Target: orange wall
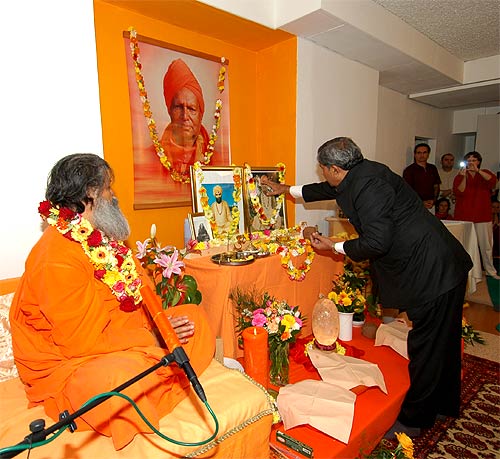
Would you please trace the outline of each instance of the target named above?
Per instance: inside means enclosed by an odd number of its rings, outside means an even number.
[[[274,166],[279,160],[287,164],[287,181],[293,184],[295,176],[295,115],[296,93],[296,41],[294,37],[262,51],[255,52],[163,22],[159,21],[95,0],[94,6],[96,39],[104,155],[115,171],[116,181],[114,188],[122,208],[129,220],[132,230],[129,244],[135,248],[135,240],[148,238],[151,224],[155,223],[158,228],[158,237],[162,243],[183,247],[183,222],[192,207],[185,207],[139,210],[133,210],[133,162],[131,125],[123,32],[133,25],[139,34],[209,54],[228,57],[229,63],[230,130],[232,162],[239,165],[247,162],[253,166]],[[291,201],[286,204],[289,224],[294,224],[294,213]]]

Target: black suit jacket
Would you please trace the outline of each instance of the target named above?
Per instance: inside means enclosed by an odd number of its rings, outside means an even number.
[[[301,189],[305,202],[336,199],[343,212],[359,234],[359,238],[344,242],[345,253],[356,262],[369,258],[378,283],[381,302],[384,306],[405,309],[420,305],[434,299],[455,287],[465,278],[472,267],[472,261],[460,243],[439,220],[426,209],[418,196],[401,177],[382,164],[365,159],[349,171],[338,187],[332,187],[326,182],[306,185]]]

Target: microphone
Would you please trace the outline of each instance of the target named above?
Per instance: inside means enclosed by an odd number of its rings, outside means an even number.
[[[141,289],[141,294],[145,305],[158,328],[169,350],[172,354],[177,365],[182,368],[196,393],[203,403],[207,403],[207,398],[194,370],[189,362],[189,359],[185,351],[162,306],[159,296],[155,294],[149,285],[144,285]]]

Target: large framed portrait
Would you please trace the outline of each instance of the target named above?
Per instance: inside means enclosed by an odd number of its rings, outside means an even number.
[[[199,161],[205,165],[224,166],[231,164],[229,130],[229,110],[227,61],[222,62],[221,57],[205,54],[138,35],[133,31],[123,33],[127,63],[132,131],[134,183],[134,209],[143,209],[191,205],[190,166]]]
[[[211,166],[201,167],[197,165],[191,168],[191,186],[193,213],[204,213],[211,226],[214,238],[223,238],[230,234],[242,234],[245,230],[244,205],[242,189],[243,171],[242,167],[219,167]]]
[[[188,218],[190,226],[191,232],[191,238],[199,242],[207,242],[213,239],[213,235],[210,223],[203,212],[199,213],[192,213],[188,214]]]
[[[244,204],[247,212],[246,219],[246,232],[252,232],[273,229],[287,228],[287,221],[286,208],[284,196],[266,196],[261,185],[261,178],[266,175],[271,181],[279,182],[279,167],[264,167],[252,168],[246,167],[244,170]]]

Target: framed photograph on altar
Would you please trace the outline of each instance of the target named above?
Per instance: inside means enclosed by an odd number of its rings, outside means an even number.
[[[229,98],[228,61],[222,58],[138,35],[133,31],[123,33],[128,75],[132,136],[134,182],[134,209],[145,209],[191,205],[190,166],[197,161],[213,166],[227,166],[231,164],[229,129]]]
[[[191,238],[199,242],[207,242],[213,239],[213,235],[210,223],[203,212],[200,213],[188,214],[188,218],[190,226],[191,232]]]
[[[261,178],[266,175],[271,181],[279,182],[279,167],[256,167],[251,169],[251,173],[244,169],[244,204],[246,211],[246,232],[262,231],[268,229],[274,229],[287,228],[287,220],[285,199],[280,201],[277,196],[266,196],[261,185]]]
[[[240,235],[245,232],[245,217],[243,193],[242,187],[243,179],[243,168],[238,166],[232,167],[221,167],[209,166],[196,168],[191,165],[191,191],[192,197],[193,213],[203,213],[209,222],[209,224],[211,219],[218,233],[223,236],[229,232],[233,219],[237,218],[237,231]]]

